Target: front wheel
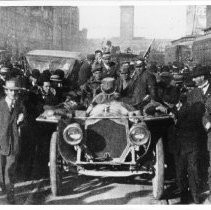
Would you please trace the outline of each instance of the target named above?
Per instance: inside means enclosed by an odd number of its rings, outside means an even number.
[[[159,200],[162,197],[164,189],[164,151],[162,138],[160,138],[157,143],[156,145],[155,152],[155,162],[154,166],[155,174],[154,178],[152,180],[153,190],[153,194],[154,198]]]
[[[50,175],[51,189],[53,196],[57,196],[61,194],[62,182],[62,172],[63,168],[62,163],[62,158],[59,153],[58,150],[57,138],[58,134],[59,133],[55,132],[52,135],[50,145],[50,158],[49,156],[50,162]]]

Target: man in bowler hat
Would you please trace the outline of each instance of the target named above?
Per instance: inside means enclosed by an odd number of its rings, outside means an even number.
[[[176,128],[175,145],[175,152],[177,177],[178,185],[181,191],[181,203],[187,203],[189,199],[188,195],[189,193],[188,186],[194,202],[195,203],[201,203],[200,194],[200,188],[201,184],[200,173],[200,158],[202,158],[202,149],[206,144],[206,135],[205,130],[202,123],[202,119],[206,111],[205,106],[206,101],[211,91],[208,79],[210,76],[210,74],[205,67],[195,67],[192,74],[192,78],[196,85],[196,86],[191,92],[187,94],[187,100],[178,108]]]

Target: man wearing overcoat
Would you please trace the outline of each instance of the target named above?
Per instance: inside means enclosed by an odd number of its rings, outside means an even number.
[[[1,98],[0,103],[0,161],[0,184],[2,191],[7,193],[7,199],[10,204],[14,204],[15,200],[14,199],[14,191],[15,173],[19,151],[19,125],[23,122],[24,116],[25,111],[23,106],[19,99],[19,92],[21,89],[18,79],[11,79],[6,82],[4,87],[5,91],[5,97]]]
[[[206,106],[205,106],[207,98],[211,90],[210,90],[208,78],[210,77],[210,74],[205,67],[198,67],[194,69],[192,74],[193,80],[196,84],[196,88],[194,88],[191,92],[187,94],[187,102],[185,102],[179,110],[177,114],[176,132],[175,141],[176,146],[175,151],[176,162],[177,176],[178,185],[181,191],[181,199],[182,203],[188,203],[188,193],[189,195],[188,187],[189,187],[193,200],[196,204],[201,202],[200,195],[200,170],[199,163],[201,162],[200,158],[202,158],[202,151],[206,146],[206,141],[207,135],[203,126],[202,121],[204,115],[206,110]]]

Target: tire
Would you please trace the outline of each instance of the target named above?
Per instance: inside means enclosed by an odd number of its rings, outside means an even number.
[[[61,194],[62,182],[62,165],[59,166],[58,162],[61,161],[62,164],[62,157],[59,155],[57,141],[57,137],[58,133],[56,132],[55,131],[52,135],[50,145],[50,158],[49,156],[50,162],[50,168],[49,166],[50,173],[50,177],[51,189],[53,196],[58,196]]]
[[[162,197],[164,189],[164,151],[162,138],[160,138],[157,143],[156,145],[155,152],[155,162],[154,167],[155,171],[155,175],[152,180],[153,192],[153,197],[158,200]]]

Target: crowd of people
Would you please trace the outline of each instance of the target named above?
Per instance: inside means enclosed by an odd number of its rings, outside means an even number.
[[[14,185],[18,167],[25,177],[30,178],[36,178],[43,175],[41,168],[36,168],[35,163],[40,166],[42,164],[47,168],[48,160],[49,140],[52,133],[55,129],[55,126],[49,125],[41,125],[36,122],[36,118],[42,113],[50,107],[58,107],[62,106],[69,111],[76,109],[89,110],[97,104],[107,102],[113,100],[117,100],[130,105],[139,110],[144,111],[143,114],[153,115],[161,113],[169,114],[170,113],[174,115],[174,122],[166,128],[169,138],[169,149],[173,155],[176,168],[177,183],[180,190],[182,203],[187,203],[190,195],[195,203],[201,203],[200,191],[204,178],[200,171],[206,170],[206,163],[211,163],[211,99],[210,68],[204,66],[198,65],[192,69],[186,66],[179,67],[172,65],[160,65],[147,63],[146,60],[137,57],[135,60],[120,62],[114,57],[108,48],[106,51],[96,50],[94,54],[90,54],[72,71],[74,74],[73,78],[65,78],[64,72],[60,69],[53,71],[50,68],[42,72],[38,69],[32,69],[28,72],[20,65],[1,65],[0,71],[0,185],[2,192],[7,194],[8,203],[14,203]],[[209,167],[208,183],[211,190],[211,167]],[[211,203],[211,195],[208,198]]]

